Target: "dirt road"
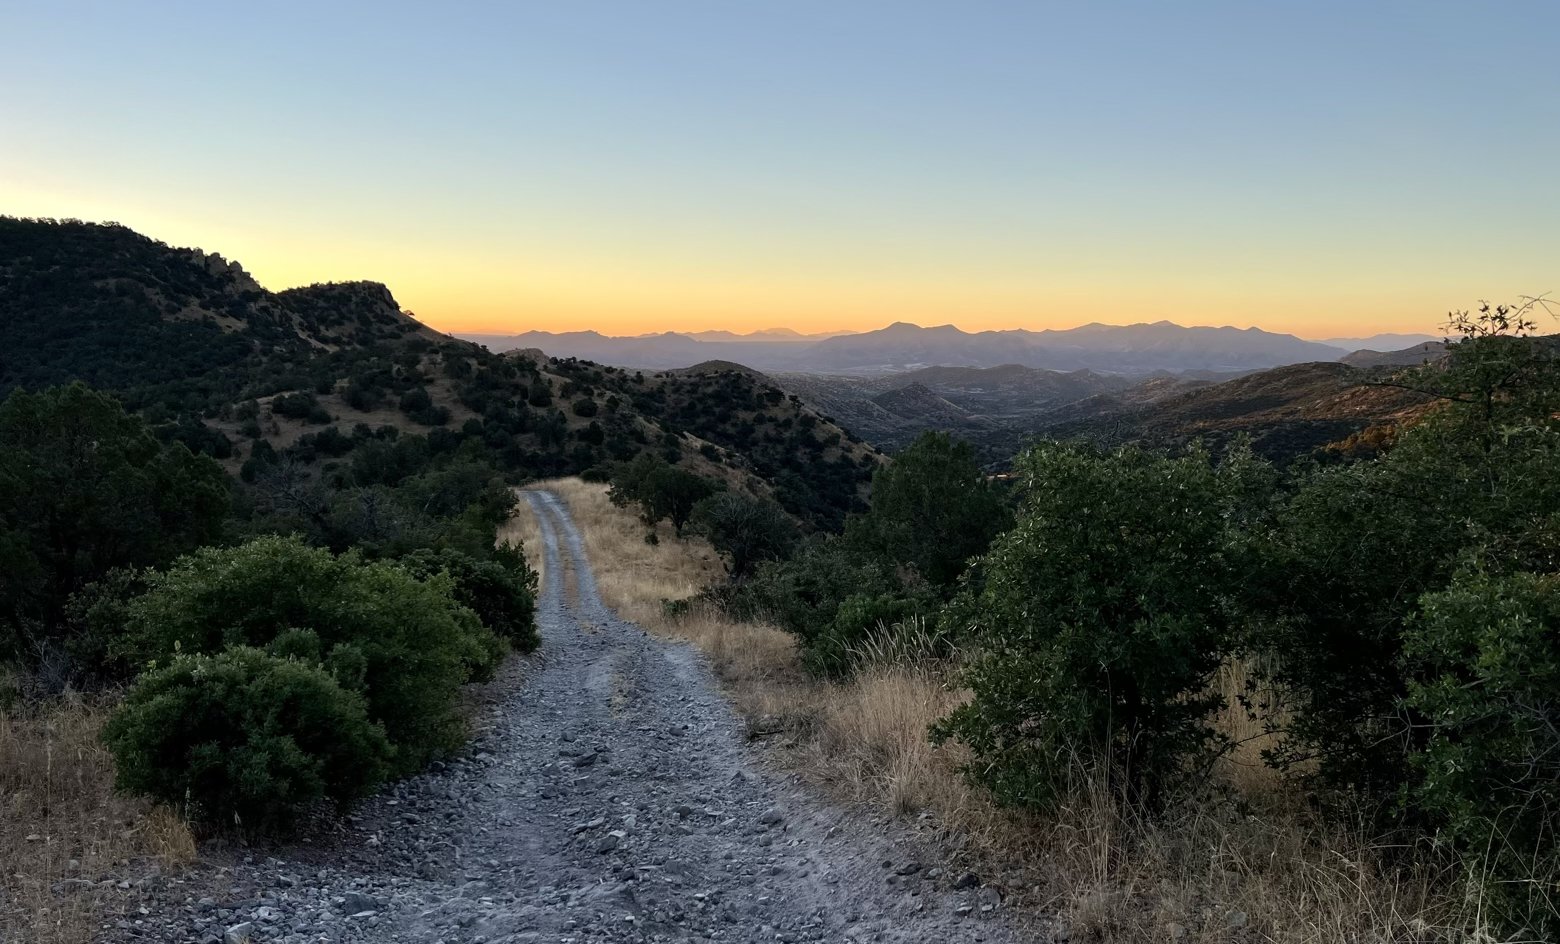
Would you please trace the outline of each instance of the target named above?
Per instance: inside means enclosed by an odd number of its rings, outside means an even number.
[[[905,834],[838,809],[762,765],[697,653],[621,621],[600,601],[579,534],[562,503],[547,492],[527,492],[545,537],[546,577],[537,614],[544,643],[539,655],[485,718],[470,755],[398,785],[364,806],[336,842],[226,865],[215,882],[170,882],[148,898],[148,914],[121,922],[121,940],[453,942],[1013,942],[1031,939],[1011,928],[996,893],[920,859]]]

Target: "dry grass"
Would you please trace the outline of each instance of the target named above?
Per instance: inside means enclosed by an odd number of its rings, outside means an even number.
[[[803,673],[790,635],[770,626],[733,623],[702,607],[675,619],[666,614],[660,601],[688,598],[721,573],[715,553],[701,540],[675,541],[663,527],[658,546],[644,542],[645,528],[631,512],[608,503],[604,487],[566,478],[541,484],[564,498],[580,528],[604,599],[624,616],[655,632],[690,641],[706,653],[740,711],[761,731],[779,730],[795,747],[776,755],[839,796],[938,828],[955,861],[971,864],[1009,896],[1057,917],[1076,941],[1147,942],[1279,942],[1289,944],[1492,940],[1475,932],[1460,885],[1440,867],[1387,868],[1388,854],[1365,831],[1320,825],[1259,756],[1270,740],[1234,701],[1248,680],[1243,665],[1227,665],[1217,681],[1231,703],[1220,722],[1240,745],[1218,772],[1218,787],[1152,824],[1129,813],[1088,782],[1080,784],[1071,803],[1048,817],[1025,817],[1000,809],[959,774],[965,757],[958,745],[932,747],[926,729],[965,697],[952,682],[953,665],[889,652],[870,653],[858,675],[839,683],[819,682]]]
[[[125,897],[112,880],[193,861],[196,846],[187,825],[170,811],[114,792],[114,760],[98,738],[108,709],[76,698],[64,698],[17,711],[0,710],[0,891],[0,939],[68,944],[98,939],[102,922],[125,905]]]
[[[499,528],[497,539],[500,544],[507,542],[521,544],[527,561],[536,572],[541,580],[545,580],[545,557],[540,527],[536,518],[531,512],[525,499],[521,497],[519,504],[514,513],[506,523]]]

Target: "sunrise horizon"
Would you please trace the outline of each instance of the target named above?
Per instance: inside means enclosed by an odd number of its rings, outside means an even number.
[[[1546,209],[1560,204],[1560,181],[1548,168],[1560,131],[1536,118],[1552,111],[1541,39],[1560,23],[1540,8],[1481,15],[1455,8],[1362,9],[1337,2],[1290,10],[1216,4],[1179,11],[992,7],[964,14],[928,7],[800,5],[739,11],[706,4],[655,13],[625,5],[609,17],[543,6],[474,8],[437,16],[394,4],[366,18],[328,4],[188,17],[177,4],[146,11],[80,2],[74,15],[20,11],[11,18],[16,52],[0,69],[15,88],[66,56],[83,64],[0,109],[0,214],[118,221],[157,240],[223,253],[273,290],[324,281],[377,280],[434,329],[462,333],[592,330],[621,337],[670,330],[870,331],[898,320],[975,331],[1149,322],[1256,328],[1308,338],[1438,332],[1448,313],[1557,288],[1560,244]],[[1504,48],[1500,70],[1469,51]],[[1521,127],[1517,146],[1487,146]],[[216,113],[234,127],[211,134]]]

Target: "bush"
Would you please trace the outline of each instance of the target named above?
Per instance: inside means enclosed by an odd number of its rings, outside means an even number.
[[[453,580],[454,599],[477,614],[484,626],[522,652],[534,651],[540,642],[535,623],[535,603],[537,587],[537,575],[519,554],[510,554],[507,562],[478,560],[453,549],[417,551],[400,559],[400,563],[422,580],[442,573]]]
[[[263,829],[285,826],[322,798],[345,806],[371,792],[386,776],[392,751],[382,729],[369,720],[361,697],[344,689],[324,669],[246,648],[236,648],[214,656],[185,656],[138,679],[105,727],[104,738],[116,757],[118,787],[168,802],[203,824],[234,824]]]
[[[734,581],[746,578],[761,561],[783,558],[796,542],[796,526],[774,502],[733,492],[719,492],[699,502],[692,513],[699,533],[707,537],[715,548],[726,560],[728,574]]]
[[[664,519],[669,519],[680,537],[697,504],[717,490],[715,482],[667,463],[653,453],[642,453],[632,461],[616,464],[613,468],[610,498],[617,505],[636,503],[640,506],[642,521],[652,526]]]
[[[1404,659],[1404,640],[1423,594],[1444,591],[1470,559],[1478,558],[1499,572],[1553,572],[1560,543],[1560,365],[1553,344],[1495,333],[1509,328],[1509,315],[1496,308],[1452,324],[1467,339],[1451,344],[1446,361],[1411,373],[1407,381],[1444,399],[1438,408],[1402,431],[1390,449],[1372,460],[1322,469],[1306,477],[1281,508],[1266,551],[1269,571],[1253,584],[1269,595],[1258,641],[1271,653],[1274,681],[1286,694],[1286,747],[1276,759],[1314,771],[1325,797],[1338,792],[1348,806],[1363,795],[1385,813],[1414,776],[1409,763],[1435,725],[1405,701],[1414,681],[1415,661]]]
[[[820,627],[831,623],[843,599],[854,593],[886,589],[891,585],[882,569],[849,553],[837,537],[813,537],[798,547],[792,557],[759,564],[748,580],[710,588],[705,591],[733,619],[771,622],[806,641]]]
[[[1075,779],[1079,762],[1113,782],[1118,797],[1152,807],[1181,772],[1208,763],[1224,745],[1209,725],[1209,714],[1221,701],[1208,684],[1231,644],[1236,618],[1231,606],[1242,577],[1236,529],[1266,498],[1264,469],[1246,453],[1236,452],[1217,468],[1202,451],[1171,459],[1128,448],[1102,455],[1081,447],[1052,444],[1032,448],[1017,462],[1025,495],[1015,528],[998,538],[983,561],[983,581],[957,597],[945,619],[982,649],[967,676],[974,697],[941,725],[940,734],[965,740],[979,760],[972,770],[1007,801],[1043,806],[1058,802]]]
[[[1560,878],[1560,706],[1554,699],[1560,688],[1560,575],[1515,574],[1503,577],[1477,572],[1460,574],[1447,590],[1422,596],[1420,614],[1405,637],[1405,656],[1423,680],[1411,685],[1407,703],[1431,725],[1428,744],[1411,759],[1418,778],[1407,798],[1457,845],[1472,878],[1483,883],[1488,910],[1517,939],[1554,940],[1560,937],[1560,914],[1551,898]]]
[[[584,418],[588,418],[596,416],[599,410],[597,402],[592,397],[584,397],[575,401],[571,407],[573,413],[577,416]]]
[[[365,563],[354,551],[338,556],[291,538],[265,537],[235,548],[207,548],[180,560],[166,572],[147,576],[148,591],[130,603],[123,652],[137,664],[165,665],[181,654],[215,654],[231,646],[267,647],[288,632],[301,629],[317,635],[318,651],[312,658],[327,669],[361,664],[361,680],[337,673],[338,681],[364,696],[370,719],[382,724],[394,748],[394,772],[410,772],[461,743],[464,727],[454,705],[461,683],[490,676],[502,647],[471,610],[456,603],[454,581],[440,573],[423,582],[393,563]]]
[[[989,484],[976,461],[971,445],[940,432],[927,432],[874,474],[869,512],[849,520],[846,533],[851,544],[866,555],[912,568],[929,583],[950,588],[970,559],[985,552],[993,538],[1011,523],[997,491]]]
[[[415,387],[405,393],[400,397],[398,405],[401,412],[412,415],[431,409],[433,405],[432,399],[426,389],[421,387]]]
[[[848,673],[860,659],[864,646],[894,634],[899,627],[914,626],[919,632],[935,634],[936,618],[941,602],[932,594],[908,595],[889,591],[889,593],[853,593],[840,602],[831,621],[824,623],[814,632],[804,636],[804,658],[809,670],[822,675],[838,675]]]
[[[299,420],[313,424],[325,424],[331,422],[332,418],[312,393],[294,393],[276,396],[270,403],[273,414]]]

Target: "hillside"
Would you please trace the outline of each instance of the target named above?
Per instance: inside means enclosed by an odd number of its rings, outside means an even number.
[[[1433,340],[1417,343],[1406,348],[1389,350],[1359,349],[1343,358],[1341,362],[1357,367],[1397,366],[1402,367],[1415,366],[1440,359],[1446,352],[1445,341]]]
[[[815,408],[839,421],[878,447],[891,451],[904,447],[924,430],[942,430],[974,443],[984,462],[993,467],[1005,465],[1025,442],[1055,420],[1056,412],[1078,409],[1113,412],[1131,403],[1145,402],[1203,385],[1207,382],[1160,375],[1139,382],[1129,377],[1086,370],[1062,372],[1010,364],[987,368],[937,366],[871,377],[797,373],[778,374],[776,380]]]
[[[1058,410],[1044,426],[1047,435],[1057,438],[1081,437],[1107,444],[1130,442],[1174,446],[1199,438],[1216,447],[1237,435],[1249,435],[1257,452],[1279,462],[1340,442],[1371,427],[1394,424],[1413,417],[1428,405],[1429,398],[1401,388],[1379,385],[1392,371],[1383,369],[1367,370],[1340,363],[1309,363],[1276,368],[1137,404],[1118,397],[1095,398]]]
[[[442,338],[402,312],[386,287],[371,283],[316,285],[275,294],[264,290],[236,263],[197,249],[174,249],[119,226],[0,218],[0,393],[18,386],[37,388],[75,379],[133,394],[143,403],[158,398],[162,390],[175,395],[203,394],[220,401],[250,384],[265,383],[270,368],[306,359],[311,354],[419,338]]]
[[[1357,367],[1337,361],[1284,366],[1235,376],[1212,374],[1218,381],[1163,374],[1140,380],[1090,371],[1056,372],[1014,365],[992,368],[934,367],[874,378],[782,373],[780,383],[883,449],[897,451],[927,429],[947,431],[970,441],[989,468],[1002,468],[1025,443],[1036,438],[1084,438],[1108,445],[1132,442],[1174,446],[1199,438],[1217,446],[1237,434],[1250,435],[1258,452],[1281,462],[1351,439],[1366,430],[1412,417],[1423,406],[1423,398],[1398,388],[1378,385],[1397,369],[1395,358],[1386,364]]]
[[[872,451],[753,372],[734,369],[651,375],[523,351],[501,356],[429,329],[401,309],[386,286],[361,281],[268,292],[236,263],[199,250],[171,247],[116,225],[0,218],[0,393],[79,380],[112,391],[158,424],[160,434],[213,455],[249,480],[285,464],[328,478],[381,479],[434,458],[479,454],[515,480],[584,472],[652,449],[699,472],[759,494],[773,494],[793,514],[813,527],[836,527],[859,503],[878,457]]]

